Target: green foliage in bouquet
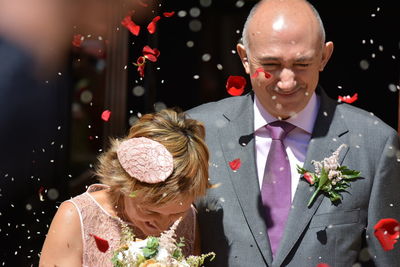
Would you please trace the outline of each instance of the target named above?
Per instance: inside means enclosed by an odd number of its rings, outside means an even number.
[[[148,236],[147,246],[142,249],[143,255],[146,259],[149,259],[155,256],[158,252],[159,242],[157,238],[155,237],[150,236],[149,238]]]
[[[197,256],[192,255],[187,257],[183,256],[182,248],[186,245],[183,237],[180,238],[179,242],[176,241],[175,231],[180,221],[179,219],[172,225],[170,229],[162,233],[160,237],[148,237],[144,240],[135,242],[135,237],[132,231],[127,225],[121,222],[123,226],[122,229],[121,246],[115,251],[111,260],[114,267],[139,267],[146,266],[149,264],[160,264],[157,266],[163,266],[168,267],[172,266],[177,267],[199,267],[203,265],[206,258],[211,257],[210,261],[213,260],[215,256],[214,252]],[[144,247],[144,241],[146,244]]]
[[[183,252],[182,254],[182,249],[185,245],[184,237],[181,237],[179,242],[176,242],[175,244],[176,248],[173,253],[172,256],[174,258],[178,260],[178,261],[183,259],[184,257]]]
[[[199,267],[203,265],[206,258],[211,257],[210,260],[211,261],[215,258],[216,254],[214,252],[210,252],[210,253],[199,255],[201,256],[189,256],[186,260],[186,262],[190,265],[188,266],[195,267]]]

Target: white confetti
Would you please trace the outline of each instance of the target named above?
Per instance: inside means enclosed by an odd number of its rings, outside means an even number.
[[[244,6],[245,2],[242,0],[240,0],[236,2],[235,5],[236,7],[240,8]]]
[[[188,46],[186,47],[192,48],[194,46],[194,42],[192,41],[187,41],[186,45]]]

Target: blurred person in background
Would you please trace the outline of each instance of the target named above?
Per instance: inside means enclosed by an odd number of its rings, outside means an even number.
[[[52,200],[62,199],[66,192],[66,166],[70,104],[69,60],[73,34],[78,32],[83,35],[89,34],[106,38],[114,12],[122,10],[127,12],[133,8],[135,1],[89,1],[18,0],[0,0],[0,146],[2,150],[0,162],[0,236],[3,243],[0,256],[2,266],[25,266],[38,261],[38,254],[48,226],[46,222],[52,217],[56,202],[43,201],[49,188],[54,188]]]

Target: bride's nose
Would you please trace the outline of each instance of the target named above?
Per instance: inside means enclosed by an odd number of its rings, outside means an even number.
[[[178,218],[175,217],[177,216],[171,215],[165,215],[161,217],[160,218],[156,223],[158,228],[164,231],[164,230],[168,230],[170,227]]]

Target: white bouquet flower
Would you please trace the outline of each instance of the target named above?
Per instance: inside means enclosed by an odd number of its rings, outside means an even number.
[[[182,253],[182,248],[185,244],[183,239],[176,243],[176,236],[175,231],[180,221],[179,219],[172,225],[170,229],[162,233],[160,237],[149,237],[144,240],[134,241],[134,236],[131,231],[123,238],[124,244],[118,249],[114,253],[112,260],[114,267],[198,267],[202,265],[207,257],[211,256],[211,260],[215,257],[215,253],[202,254],[201,256],[193,256],[185,257]]]

